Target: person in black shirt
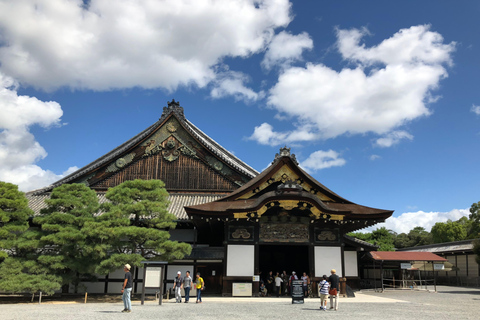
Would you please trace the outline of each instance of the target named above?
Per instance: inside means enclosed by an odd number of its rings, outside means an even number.
[[[336,270],[332,268],[331,272],[331,276],[327,279],[330,284],[330,293],[329,291],[330,297],[330,309],[334,309],[336,311],[338,308],[339,290],[340,292],[339,283],[339,278],[337,274],[336,276]],[[335,305],[334,307],[333,300],[335,297]],[[336,291],[337,292],[332,292],[332,291]]]
[[[127,312],[127,313],[131,312],[131,301],[132,281],[132,275],[130,272],[131,267],[128,263],[124,266],[125,276],[121,292],[122,292],[122,299],[124,303],[124,310],[121,312]]]
[[[273,293],[274,286],[274,282],[273,271],[270,271],[268,276],[267,279],[267,292],[268,296],[271,296]]]

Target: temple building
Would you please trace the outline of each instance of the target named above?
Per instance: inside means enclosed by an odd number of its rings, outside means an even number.
[[[272,271],[307,272],[314,281],[334,268],[341,277],[346,277],[353,287],[360,279],[359,254],[377,249],[373,245],[345,235],[386,220],[394,211],[372,208],[356,204],[341,197],[317,181],[301,168],[288,147],[282,148],[269,167],[260,173],[233,155],[185,118],[183,108],[174,100],[164,108],[161,118],[151,126],[115,149],[68,176],[45,188],[27,193],[30,207],[36,212],[45,207],[44,199],[48,197],[53,188],[66,183],[83,183],[96,191],[100,201],[106,201],[105,194],[108,189],[128,180],[139,179],[159,179],[165,182],[170,202],[169,211],[177,217],[177,228],[170,231],[171,239],[190,243],[193,248],[191,255],[181,260],[171,262],[167,267],[167,280],[173,280],[177,271],[201,272],[209,292],[232,296],[234,284],[248,284],[252,295],[258,294],[258,276]],[[117,287],[123,276],[121,270],[101,278],[98,283],[85,283],[88,292],[111,293],[118,292]],[[142,272],[135,270],[135,293],[140,290]]]

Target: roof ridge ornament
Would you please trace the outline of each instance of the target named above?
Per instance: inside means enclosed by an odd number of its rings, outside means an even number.
[[[175,99],[172,99],[172,101],[167,103],[168,106],[163,108],[163,110],[162,117],[163,117],[172,112],[174,113],[182,119],[185,120],[184,111],[183,107],[181,107],[179,101],[175,101]]]
[[[285,157],[290,157],[296,165],[299,165],[298,160],[297,162],[295,154],[291,154],[290,150],[292,149],[290,147],[289,149],[286,145],[282,148],[280,148],[280,153],[277,153],[273,162],[272,163],[272,164],[278,161],[280,158]]]

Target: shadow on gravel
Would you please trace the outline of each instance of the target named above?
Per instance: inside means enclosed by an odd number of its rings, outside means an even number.
[[[121,311],[96,311],[99,313],[121,313]]]
[[[476,295],[480,295],[480,290],[475,290],[477,291],[437,291],[438,293],[447,294],[461,294]]]

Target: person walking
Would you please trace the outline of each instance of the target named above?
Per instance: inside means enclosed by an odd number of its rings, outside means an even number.
[[[331,274],[328,280],[330,284],[330,289],[329,293],[330,297],[330,309],[334,309],[336,312],[338,308],[339,290],[340,292],[339,283],[339,278],[337,274],[335,269],[331,269]],[[333,304],[333,300],[335,297],[335,305]]]
[[[183,286],[185,293],[185,303],[188,303],[189,301],[189,297],[190,291],[192,284],[192,279],[190,275],[190,271],[186,271],[186,275],[183,282]]]
[[[181,290],[183,286],[183,279],[181,276],[181,272],[179,271],[177,272],[177,276],[174,280],[174,286],[173,288],[175,293],[176,303],[181,303],[182,301]]]
[[[196,303],[202,303],[201,295],[201,291],[205,290],[204,289],[204,281],[201,277],[199,272],[197,272],[196,277],[196,282],[197,298]]]
[[[131,266],[127,263],[124,267],[125,276],[121,292],[122,292],[122,299],[124,303],[124,309],[122,312],[130,313],[131,311],[131,301],[132,281],[132,275],[130,272]]]
[[[279,297],[280,295],[280,293],[281,285],[283,281],[278,272],[276,273],[275,282],[275,288],[276,296]]]
[[[327,280],[327,276],[325,275],[323,275],[323,279],[319,284],[320,301],[321,303],[320,309],[324,311],[326,311],[327,298],[329,291],[330,284]]]

